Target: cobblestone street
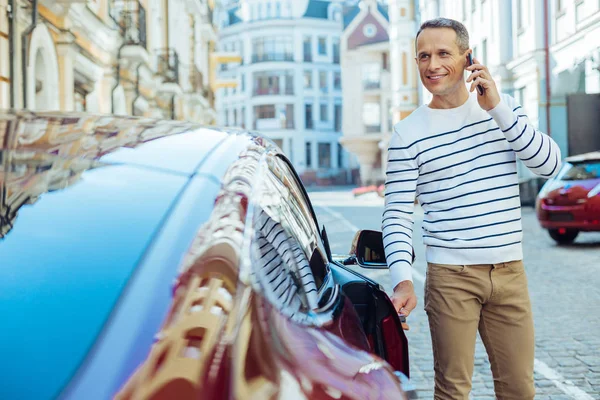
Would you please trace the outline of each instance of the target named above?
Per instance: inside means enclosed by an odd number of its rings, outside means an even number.
[[[523,208],[524,244],[525,262],[534,314],[536,334],[535,380],[537,391],[536,399],[544,400],[573,399],[583,400],[600,399],[600,233],[582,233],[571,246],[557,246],[544,230],[539,227],[533,208]],[[380,230],[383,200],[369,194],[355,200],[348,191],[310,193],[320,224],[325,225],[334,253],[341,254],[347,253],[356,228]],[[423,308],[423,287],[426,265],[421,235],[422,211],[417,207],[415,215],[415,248],[417,259],[413,273],[419,304],[408,320],[411,329],[407,333],[410,345],[411,368],[412,380],[418,389],[420,398],[433,399],[433,360],[427,318]],[[494,399],[493,382],[486,352],[478,337],[473,384],[472,399]],[[360,272],[380,282],[390,294],[391,288],[388,270],[368,270],[359,268]]]

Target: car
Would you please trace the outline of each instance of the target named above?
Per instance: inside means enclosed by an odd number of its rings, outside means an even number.
[[[73,113],[6,112],[0,113],[1,164],[0,243],[0,311],[3,327],[0,337],[0,399],[89,399],[403,399],[416,397],[410,378],[407,338],[392,303],[380,285],[356,271],[360,268],[386,268],[380,231],[359,231],[347,255],[331,255],[326,228],[319,225],[307,193],[289,160],[274,143],[256,133],[170,121]]]
[[[580,232],[600,231],[600,152],[592,152],[566,158],[561,169],[555,178],[548,180],[541,189],[536,200],[536,211],[538,219],[542,227],[548,230],[551,237],[560,245],[573,243]]]

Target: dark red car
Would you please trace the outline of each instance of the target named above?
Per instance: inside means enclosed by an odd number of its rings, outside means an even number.
[[[600,151],[566,158],[558,175],[545,183],[538,196],[536,204],[537,215],[542,227],[546,228],[553,239],[560,244],[572,243],[581,231],[600,231]]]
[[[405,399],[410,395],[408,343],[392,303],[380,285],[346,265],[353,263],[369,268],[385,268],[381,233],[365,231],[358,235],[350,256],[332,256],[325,228],[319,224],[308,196],[291,163],[271,141],[250,132],[200,127],[189,123],[137,118],[58,113],[0,112],[0,357],[0,399],[123,400],[148,399],[189,400],[308,399]]]

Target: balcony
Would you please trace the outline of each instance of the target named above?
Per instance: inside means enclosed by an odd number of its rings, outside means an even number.
[[[254,97],[255,96],[272,95],[293,95],[294,93],[293,87],[279,88],[281,87],[273,87],[269,88],[255,88],[253,92]]]
[[[146,10],[139,0],[112,0],[109,4],[109,14],[111,18],[115,22],[126,45],[140,46],[147,50],[147,39]]]
[[[381,131],[381,125],[366,125],[365,128],[365,132],[368,133],[380,133]]]
[[[363,80],[363,86],[364,90],[376,90],[380,89],[380,81],[378,80]]]
[[[173,49],[161,49],[157,51],[157,73],[164,77],[164,83],[174,83],[179,84],[179,60],[177,52]]]
[[[267,62],[277,62],[294,61],[293,53],[272,53],[270,54],[253,54],[252,59],[252,63]]]

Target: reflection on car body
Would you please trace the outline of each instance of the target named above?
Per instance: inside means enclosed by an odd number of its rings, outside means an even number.
[[[306,193],[287,158],[268,140],[248,132],[208,129],[185,123],[108,116],[18,112],[1,115],[2,196],[0,253],[3,263],[0,281],[2,315],[11,328],[0,342],[0,352],[5,362],[0,372],[7,383],[0,388],[0,398],[124,399],[225,398],[397,399],[407,397],[408,355],[407,341],[390,300],[376,283],[349,269],[331,257]]]

